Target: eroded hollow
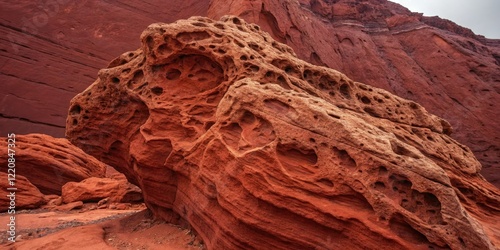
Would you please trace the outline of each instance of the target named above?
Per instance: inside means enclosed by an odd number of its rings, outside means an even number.
[[[355,168],[357,165],[355,161],[349,154],[346,150],[343,150],[336,147],[332,147],[332,157],[335,162],[341,167]]]
[[[291,110],[289,109],[294,109],[287,104],[275,99],[265,99],[264,102],[265,106],[270,109],[277,114],[285,114]]]
[[[134,88],[142,83],[144,78],[144,74],[142,70],[138,70],[136,71],[135,71],[133,76],[131,80],[127,83],[127,87],[131,89],[135,89]]]
[[[171,69],[169,69],[166,74],[166,78],[169,80],[176,80],[180,77],[181,73],[181,71],[177,69],[173,68]]]
[[[351,99],[350,88],[348,84],[346,83],[342,84],[339,88],[339,90],[342,95],[343,96],[347,99]]]
[[[165,64],[152,66],[152,71],[156,82],[172,96],[185,96],[194,95],[217,87],[224,80],[224,72],[221,65],[207,56],[194,54],[186,55],[185,53],[172,58],[170,62]]]
[[[417,244],[430,244],[425,236],[421,233],[412,227],[409,223],[405,221],[404,217],[399,214],[395,214],[390,220],[389,222],[389,226],[391,230],[392,231],[398,236],[412,243]]]
[[[77,115],[81,113],[81,109],[82,110],[80,105],[76,104],[72,106],[70,110],[70,114],[73,115]]]
[[[236,114],[237,120],[226,126],[222,127],[224,141],[231,147],[236,150],[247,150],[252,148],[265,146],[275,140],[276,136],[273,126],[269,121],[259,116],[258,116],[247,110],[243,110],[238,114]]]
[[[310,175],[316,172],[318,157],[316,153],[313,149],[309,149],[298,145],[290,144],[284,144],[278,143],[276,150],[277,155],[280,162],[285,169],[292,174],[299,175]]]
[[[211,37],[211,36],[208,32],[204,31],[198,31],[194,32],[182,32],[178,34],[176,38],[180,41],[186,43],[190,42],[191,41],[197,41],[206,39]]]
[[[415,159],[419,159],[420,157],[416,154],[407,148],[402,144],[398,142],[394,141],[391,141],[391,147],[394,153],[399,154],[397,155],[407,156]]]

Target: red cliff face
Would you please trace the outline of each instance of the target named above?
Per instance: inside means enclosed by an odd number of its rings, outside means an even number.
[[[470,146],[483,165],[483,172],[487,178],[498,186],[500,182],[500,126],[491,117],[500,117],[500,109],[498,105],[500,97],[500,45],[498,41],[488,40],[473,34],[470,30],[436,17],[423,17],[419,14],[412,13],[399,5],[384,0],[374,1],[355,1],[351,0],[329,1],[325,0],[279,1],[251,1],[255,8],[250,11],[237,7],[242,5],[227,5],[219,0],[220,8],[215,8],[213,3],[208,13],[215,18],[228,13],[243,16],[248,21],[257,23],[265,30],[271,33],[276,39],[289,45],[297,52],[298,57],[318,65],[324,65],[338,70],[355,80],[385,89],[400,96],[419,102],[430,111],[449,120],[454,130],[453,137]],[[223,6],[236,6],[231,9]]]
[[[58,137],[64,136],[64,125],[69,101],[79,92],[85,89],[96,76],[97,71],[122,52],[138,46],[140,41],[130,38],[137,37],[149,24],[160,21],[170,22],[195,15],[206,15],[207,1],[156,1],[150,4],[139,2],[109,2],[92,0],[79,2],[64,0],[35,2],[27,0],[2,4],[0,23],[0,31],[3,35],[0,44],[0,80],[2,84],[0,91],[0,132],[5,133],[12,131],[18,134],[35,133],[43,133]]]
[[[500,192],[479,174],[481,167],[470,149],[450,137],[452,130],[448,122],[432,114],[414,101],[401,98],[382,89],[356,82],[335,70],[311,64],[297,58],[291,48],[276,41],[259,27],[234,16],[225,16],[219,21],[201,17],[195,17],[170,24],[159,23],[150,25],[142,34],[140,49],[122,54],[101,71],[96,81],[72,100],[66,124],[66,135],[71,142],[122,172],[135,184],[141,187],[146,204],[156,216],[171,221],[185,221],[200,235],[208,249],[492,249],[500,245]]]
[[[148,24],[159,21],[168,22],[194,15],[206,15],[216,19],[226,14],[237,15],[257,24],[275,39],[292,47],[300,58],[317,65],[324,65],[341,71],[354,80],[385,89],[393,93],[420,103],[428,110],[447,119],[454,129],[452,137],[469,146],[482,164],[484,176],[496,185],[500,186],[499,141],[499,125],[494,118],[500,115],[498,84],[500,80],[500,43],[496,40],[490,40],[475,35],[469,30],[443,19],[426,17],[411,12],[397,4],[385,0],[359,1],[348,0],[252,1],[245,0],[223,1],[157,1],[147,4],[132,1],[127,4],[119,3],[106,3],[91,0],[76,3],[65,1],[49,1],[44,5],[37,5],[30,1],[18,1],[14,4],[3,6],[0,29],[7,35],[0,44],[1,70],[0,79],[4,85],[1,90],[0,130],[22,133],[41,132],[61,137],[64,132],[64,120],[69,101],[75,94],[85,89],[95,76],[95,72],[122,51],[137,47],[138,41],[134,39]]]

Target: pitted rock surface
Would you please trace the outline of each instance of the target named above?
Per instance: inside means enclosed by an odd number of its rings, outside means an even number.
[[[497,86],[500,79],[500,40],[485,38],[450,21],[435,17],[426,17],[419,13],[413,13],[399,4],[384,0],[297,0],[177,0],[144,2],[131,0],[124,4],[119,1],[43,1],[37,4],[30,0],[20,0],[13,4],[4,5],[0,26],[5,38],[0,44],[0,81],[5,85],[0,90],[0,131],[13,132],[18,134],[41,133],[59,137],[64,135],[65,121],[69,100],[95,79],[95,73],[120,53],[138,47],[138,40],[129,38],[138,36],[143,29],[153,22],[170,22],[196,15],[218,19],[224,15],[235,15],[258,25],[275,39],[292,47],[300,59],[339,70],[354,80],[384,89],[396,95],[416,101],[432,113],[448,120],[454,128],[453,138],[469,147],[483,166],[482,176],[500,188],[500,124],[490,117],[500,117],[500,91]]]
[[[124,180],[120,180],[108,178],[103,178],[91,177],[79,182],[67,182],[62,188],[62,198],[63,202],[68,203],[79,201],[87,202],[92,201],[96,202],[106,198],[111,202],[140,202],[142,199],[140,189]]]
[[[232,16],[225,16],[219,21],[198,17],[169,24],[152,24],[141,34],[142,48],[125,53],[100,72],[97,81],[72,100],[66,124],[68,139],[77,146],[125,174],[131,182],[141,187],[146,204],[157,216],[167,220],[185,220],[201,237],[209,249],[271,248],[276,249],[337,249],[342,247],[352,249],[447,249],[492,249],[499,244],[500,192],[479,175],[481,166],[469,149],[448,136],[453,130],[448,122],[427,112],[422,106],[374,87],[353,81],[335,70],[310,64],[298,59],[291,48],[276,41],[259,27]]]

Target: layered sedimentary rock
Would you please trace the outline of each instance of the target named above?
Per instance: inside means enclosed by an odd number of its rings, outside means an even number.
[[[0,172],[0,177],[2,181],[0,181],[0,212],[7,212],[10,214],[14,215],[14,213],[20,209],[37,208],[45,203],[44,196],[28,179],[21,175],[16,175],[15,185],[11,186],[8,180],[9,177],[7,173]],[[16,189],[11,189],[14,187]]]
[[[74,2],[76,1],[51,0],[35,2],[28,0],[22,0],[1,5],[0,30],[3,35],[0,41],[0,80],[3,86],[0,90],[0,131],[19,134],[42,133],[58,137],[64,137],[64,125],[69,102],[73,96],[85,89],[88,82],[93,80],[98,69],[106,66],[109,61],[124,51],[138,46],[137,41],[132,41],[128,38],[138,36],[147,25],[160,21],[169,22],[195,15],[205,15],[209,2],[188,0],[176,1],[148,1],[110,2],[95,0]]]
[[[218,21],[199,17],[168,24],[152,24],[141,35],[141,49],[123,54],[100,72],[98,79],[88,88],[72,100],[67,120],[67,136],[71,142],[125,174],[131,182],[141,187],[147,206],[158,216],[165,219],[186,221],[198,232],[209,249],[307,249],[311,248],[330,249],[344,248],[355,249],[426,249],[431,248],[474,249],[492,249],[499,244],[500,192],[479,174],[481,166],[470,149],[450,138],[452,128],[447,121],[429,113],[417,103],[393,95],[386,91],[354,81],[334,70],[310,64],[298,59],[291,48],[276,41],[259,27],[232,16],[227,16]]]
[[[105,175],[106,165],[84,152],[79,148],[71,144],[67,139],[55,138],[47,135],[37,134],[31,134],[27,135],[16,135],[15,140],[15,157],[16,164],[15,168],[16,174],[24,176],[44,194],[56,194],[60,195],[62,186],[67,182],[74,181],[78,182],[90,177],[102,177]],[[0,153],[2,156],[0,159],[0,166],[7,166],[8,157],[2,157],[7,155],[7,139],[3,136],[0,140]],[[2,167],[1,172],[7,172],[6,167]]]
[[[422,104],[426,109],[450,121],[455,130],[452,137],[469,146],[483,165],[482,175],[500,187],[500,144],[499,125],[492,117],[500,116],[498,83],[500,79],[500,42],[476,35],[468,29],[437,17],[424,17],[401,6],[385,0],[371,0],[365,1],[343,0],[330,1],[322,0],[279,1],[259,0],[148,1],[148,4],[133,0],[126,3],[91,0],[82,2],[62,1],[46,1],[36,4],[31,1],[20,1],[4,5],[0,19],[0,29],[6,35],[0,43],[0,80],[5,85],[0,91],[0,131],[23,133],[44,133],[56,136],[64,135],[64,122],[69,100],[95,78],[95,72],[123,51],[136,48],[137,41],[129,38],[138,35],[149,24],[155,22],[170,22],[195,15],[202,15],[217,19],[226,14],[238,15],[250,22],[256,23],[277,40],[290,45],[301,59],[340,70],[352,79],[379,87]]]
[[[96,202],[107,197],[110,202],[138,202],[142,200],[141,191],[135,186],[131,185],[125,180],[117,180],[109,178],[102,178],[92,177],[79,182],[67,182],[62,188],[62,197],[64,202],[68,203],[76,201],[92,201]]]
[[[476,35],[470,30],[438,17],[424,17],[418,13],[413,13],[398,4],[383,0],[360,1],[354,0],[341,0],[257,1],[235,0],[230,4],[222,0],[214,0],[208,13],[211,18],[219,18],[227,13],[244,17],[246,21],[258,24],[278,41],[285,42],[297,52],[298,57],[317,65],[324,65],[342,72],[352,79],[385,89],[397,95],[420,103],[429,111],[450,121],[454,128],[453,138],[469,146],[483,165],[483,174],[492,182],[500,188],[500,126],[498,122],[492,122],[491,117],[500,117],[499,101],[500,97],[500,40],[490,40]]]

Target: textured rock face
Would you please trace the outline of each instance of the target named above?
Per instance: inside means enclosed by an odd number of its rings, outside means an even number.
[[[411,12],[397,4],[383,0],[356,1],[350,0],[327,1],[323,0],[277,1],[259,0],[149,1],[149,5],[136,1],[129,1],[127,6],[120,2],[106,2],[91,0],[85,2],[51,1],[36,6],[32,1],[21,1],[3,6],[0,29],[7,35],[5,42],[0,42],[0,81],[6,85],[0,91],[0,131],[24,133],[38,132],[59,136],[64,134],[64,120],[69,101],[75,94],[84,90],[93,79],[96,71],[121,52],[136,48],[137,42],[129,37],[135,37],[149,24],[155,22],[170,22],[195,15],[202,15],[217,19],[226,14],[238,15],[250,22],[258,24],[278,41],[288,44],[297,52],[299,58],[318,65],[323,65],[339,70],[354,80],[382,88],[398,95],[418,102],[431,112],[447,119],[454,127],[454,138],[470,147],[483,166],[482,174],[495,185],[500,186],[500,127],[492,117],[500,116],[498,83],[500,79],[500,40],[489,40],[475,35],[469,30],[448,21]]]
[[[156,215],[168,220],[185,220],[201,235],[209,249],[240,249],[244,248],[303,249],[309,248],[332,249],[347,247],[351,249],[426,249],[430,247],[460,249],[493,249],[493,244],[499,245],[500,194],[496,188],[484,180],[479,173],[481,166],[469,149],[449,137],[452,129],[447,121],[429,113],[417,103],[397,97],[384,90],[353,81],[337,71],[312,65],[298,59],[290,48],[274,40],[257,26],[249,24],[236,17],[224,17],[220,22],[198,17],[170,24],[153,24],[141,35],[142,47],[135,51],[125,53],[100,72],[95,83],[72,100],[67,121],[67,136],[71,142],[125,174],[131,182],[141,187],[147,205]]]
[[[195,15],[205,15],[209,2],[195,0],[163,1],[150,1],[146,4],[140,1],[121,2],[93,0],[76,2],[59,0],[34,2],[30,0],[21,0],[14,3],[2,4],[0,23],[0,30],[4,38],[0,43],[0,81],[4,85],[0,90],[0,131],[19,134],[42,133],[58,137],[64,137],[64,126],[68,104],[72,97],[86,88],[95,77],[95,73],[122,52],[138,46],[137,41],[131,41],[129,37],[137,37],[149,24],[160,21],[169,22]]]
[[[103,177],[106,169],[106,165],[87,154],[77,147],[71,144],[67,139],[55,138],[47,135],[37,134],[31,134],[29,135],[16,135],[15,159],[18,164],[16,164],[16,174],[23,175],[44,194],[61,194],[61,189],[64,184],[71,181],[79,181],[93,176],[98,177]],[[7,140],[3,136],[0,140],[0,152],[2,156],[7,156]],[[7,157],[2,157],[0,160],[0,166],[7,166]],[[1,167],[2,171],[6,171],[6,167]]]
[[[316,0],[284,1],[254,1],[236,0],[231,4],[221,0],[214,0],[208,12],[209,17],[217,18],[228,13],[244,17],[246,21],[258,24],[276,39],[289,45],[297,52],[299,58],[317,65],[324,65],[342,72],[354,80],[385,89],[399,96],[413,100],[423,105],[427,110],[450,121],[454,129],[453,138],[469,146],[483,165],[483,174],[492,182],[500,188],[500,127],[498,122],[492,122],[491,117],[500,117],[499,101],[500,97],[500,41],[487,39],[474,35],[470,30],[438,17],[424,17],[420,14],[412,13],[402,6],[383,0],[362,1],[352,0]]]
[[[141,195],[140,190],[130,188],[128,183],[124,180],[122,181],[109,178],[102,178],[92,177],[79,182],[70,182],[65,184],[62,188],[62,197],[64,202],[68,203],[76,201],[98,201],[108,197],[110,202],[129,202],[133,201],[136,202],[141,200]]]
[[[11,187],[7,181],[8,177],[7,173],[0,172],[0,177],[2,181],[0,183],[0,212],[8,212],[9,210],[16,211],[20,209],[33,208],[37,208],[41,205],[45,203],[44,199],[44,195],[25,177],[20,175],[16,175],[16,179],[15,186],[17,189],[13,196],[10,191],[6,189]],[[14,202],[13,207],[11,207],[11,203],[12,199]]]

